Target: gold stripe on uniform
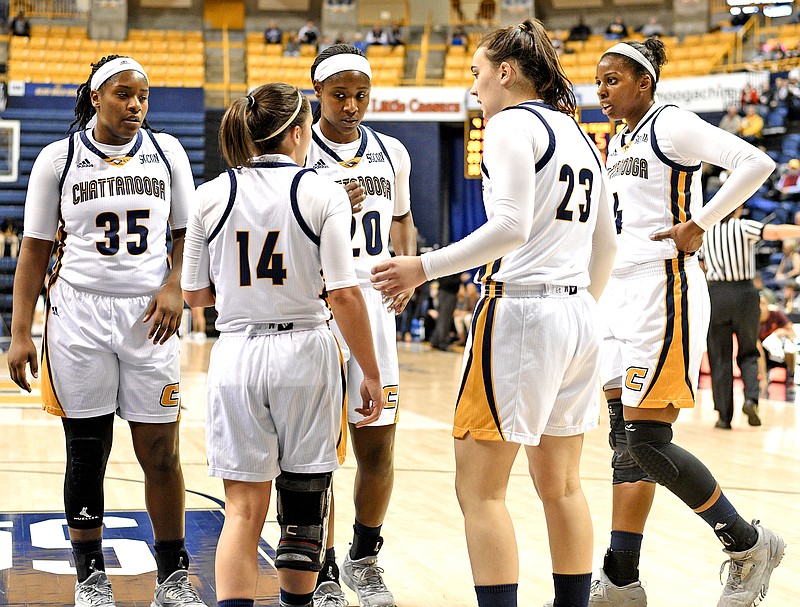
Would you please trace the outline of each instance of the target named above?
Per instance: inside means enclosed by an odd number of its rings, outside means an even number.
[[[66,414],[58,396],[54,384],[50,367],[49,351],[47,345],[48,341],[47,337],[50,314],[50,306],[48,301],[45,317],[42,345],[41,378],[41,388],[42,408],[48,413],[62,417],[66,417]]]
[[[343,357],[342,352],[337,340],[336,340],[338,356],[339,356],[340,372],[342,391],[342,415],[339,435],[337,439],[336,449],[337,453],[337,458],[340,466],[345,462],[346,455],[348,424],[348,394],[347,387],[346,366]]]
[[[662,345],[654,375],[646,392],[637,405],[642,408],[664,408],[670,404],[679,408],[694,407],[695,397],[689,373],[689,326],[688,303],[688,285],[684,268],[684,259],[680,258],[665,260],[666,282],[665,305],[665,330]]]
[[[456,405],[453,434],[457,438],[464,438],[468,433],[476,440],[504,441],[505,438],[496,402],[491,363],[493,328],[498,300],[493,298],[482,298],[475,312],[472,327],[473,338]]]

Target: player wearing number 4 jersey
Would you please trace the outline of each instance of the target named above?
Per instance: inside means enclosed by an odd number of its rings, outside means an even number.
[[[183,304],[179,282],[188,205],[195,191],[189,161],[179,142],[169,135],[152,133],[146,121],[149,88],[145,70],[130,57],[109,56],[94,64],[90,79],[79,88],[75,110],[79,131],[43,149],[32,169],[26,202],[24,239],[15,279],[12,342],[8,358],[12,379],[27,391],[26,363],[36,378],[38,367],[30,330],[34,306],[44,280],[55,239],[57,260],[48,287],[47,310],[42,357],[42,393],[45,410],[62,418],[66,440],[67,462],[64,490],[66,514],[78,578],[75,591],[75,607],[110,607],[115,601],[105,570],[102,547],[103,479],[111,447],[115,412],[130,424],[135,452],[144,472],[147,510],[153,525],[158,572],[153,607],[200,607],[204,605],[187,578],[188,554],[184,546],[184,486],[179,457],[178,422],[180,411],[178,330]],[[172,228],[171,266],[167,253],[167,226]]]
[[[744,520],[723,493],[715,478],[700,460],[674,443],[672,427],[681,409],[694,407],[701,358],[708,328],[710,306],[705,279],[694,252],[701,246],[703,232],[726,217],[759,187],[775,166],[768,156],[742,140],[711,125],[690,112],[656,102],[654,96],[661,68],[667,62],[664,43],[652,38],[644,43],[632,42],[616,44],[603,55],[597,67],[597,93],[602,111],[613,120],[625,120],[626,125],[609,144],[607,163],[616,208],[619,250],[613,276],[600,302],[608,324],[601,375],[610,414],[613,478],[612,540],[598,579],[593,584],[590,605],[642,607],[648,603],[637,571],[644,527],[653,500],[655,483],[663,484],[706,522],[723,544],[730,571],[718,607],[748,607],[760,603],[767,591],[772,570],[780,563],[785,542],[768,528]],[[700,183],[701,161],[716,164],[732,171],[722,188],[703,207]]]
[[[339,182],[348,191],[353,209],[351,223],[352,253],[359,282],[368,305],[375,349],[380,366],[386,403],[381,419],[368,426],[357,429],[353,424],[359,419],[352,402],[347,416],[358,469],[354,488],[355,516],[353,542],[343,564],[342,578],[358,594],[360,603],[367,607],[391,606],[395,601],[383,581],[377,559],[382,543],[380,533],[392,491],[394,435],[400,401],[395,316],[404,310],[412,291],[384,300],[370,286],[370,270],[377,261],[390,258],[389,239],[397,254],[414,254],[416,250],[416,233],[410,208],[409,182],[411,165],[409,154],[400,142],[360,124],[368,107],[371,84],[370,62],[350,45],[335,45],[319,54],[310,71],[315,93],[320,102],[306,165],[321,175]],[[323,594],[335,594],[334,600],[341,600],[334,552],[331,533],[325,567],[320,577],[321,590],[315,602],[323,606]],[[361,383],[362,371],[354,359],[347,362],[348,389],[352,390]]]

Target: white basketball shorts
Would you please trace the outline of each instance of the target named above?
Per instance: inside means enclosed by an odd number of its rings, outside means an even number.
[[[146,423],[165,423],[177,421],[180,413],[180,372],[179,339],[175,334],[164,345],[154,345],[147,335],[152,324],[141,322],[154,294],[133,297],[105,295],[78,290],[61,279],[49,288],[42,357],[42,387],[43,409],[55,415],[71,418],[90,418],[116,412],[124,420]]]
[[[208,371],[206,433],[207,455],[210,475],[232,480],[262,482],[273,480],[282,471],[301,473],[329,472],[338,468],[337,445],[341,440],[341,420],[344,398],[344,365],[339,348],[331,330],[325,326],[307,330],[240,333],[223,333],[213,347]]]

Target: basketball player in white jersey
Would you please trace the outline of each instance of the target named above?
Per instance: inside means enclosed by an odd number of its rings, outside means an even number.
[[[518,26],[492,30],[481,40],[473,58],[474,83],[472,89],[487,120],[482,171],[487,223],[459,242],[418,257],[396,257],[378,264],[372,272],[376,288],[389,297],[429,280],[479,266],[484,291],[474,313],[455,413],[456,492],[465,518],[466,537],[479,607],[516,607],[519,565],[513,526],[504,502],[510,471],[521,444],[525,448],[535,486],[545,508],[557,605],[588,605],[593,540],[590,513],[580,484],[579,467],[584,432],[597,427],[599,399],[596,391],[600,341],[595,302],[610,275],[615,247],[612,219],[606,197],[606,176],[599,154],[573,118],[576,99],[541,22],[528,20]]]
[[[67,462],[64,489],[66,514],[78,577],[75,592],[75,607],[108,607],[114,605],[112,589],[105,572],[102,549],[103,481],[112,442],[114,413],[130,423],[135,453],[144,472],[147,510],[153,526],[158,573],[153,607],[200,607],[204,606],[188,579],[188,555],[184,546],[184,485],[179,456],[180,372],[178,330],[183,303],[180,284],[184,231],[194,186],[189,160],[177,138],[151,131],[146,121],[149,87],[145,70],[131,58],[111,55],[94,64],[89,80],[79,87],[75,111],[79,131],[42,149],[32,169],[25,208],[24,238],[15,279],[12,339],[8,359],[12,380],[30,392],[25,365],[38,378],[38,366],[30,329],[33,312],[56,240],[56,263],[49,282],[42,359],[42,392],[45,411],[62,417],[66,440]],[[167,255],[167,226],[172,232],[172,258]]]
[[[370,270],[376,262],[390,257],[389,239],[397,254],[416,254],[416,233],[410,206],[410,157],[402,143],[360,124],[368,107],[371,84],[371,68],[366,58],[351,45],[338,44],[320,53],[311,68],[311,76],[319,105],[306,165],[321,175],[333,179],[346,187],[354,207],[351,222],[352,250],[357,275],[369,310],[375,348],[380,366],[386,403],[380,419],[368,426],[353,426],[360,418],[351,404],[348,419],[357,468],[354,491],[355,515],[353,540],[342,566],[342,578],[358,595],[361,605],[368,607],[391,607],[395,601],[383,580],[376,561],[383,541],[380,534],[392,492],[394,439],[400,399],[395,315],[402,312],[413,292],[405,292],[386,302],[370,285]],[[344,601],[339,587],[332,534],[316,603],[321,603],[323,594],[336,595],[331,600]],[[352,391],[361,381],[362,373],[356,360],[347,361],[348,388]]]
[[[189,223],[182,283],[186,300],[192,306],[216,306],[220,336],[212,351],[208,374],[206,434],[210,474],[224,479],[227,514],[215,556],[218,607],[252,607],[258,572],[258,542],[269,505],[271,484],[275,480],[281,537],[276,556],[281,606],[309,606],[323,560],[332,472],[338,467],[337,443],[341,438],[341,415],[346,396],[342,355],[329,325],[331,315],[322,296],[324,290],[333,313],[340,319],[341,331],[364,372],[363,381],[351,395],[362,424],[374,422],[382,414],[383,390],[372,342],[369,319],[352,261],[349,229],[351,212],[347,193],[337,184],[301,167],[311,138],[310,102],[295,87],[273,82],[232,103],[220,126],[220,144],[231,169],[198,189],[199,204]]]
[[[625,127],[610,140],[607,162],[613,198],[619,248],[611,281],[600,302],[608,324],[601,375],[611,418],[610,442],[613,448],[613,504],[611,545],[593,589],[591,605],[646,606],[646,595],[639,581],[638,565],[644,525],[653,500],[655,481],[667,487],[712,527],[729,557],[730,573],[718,606],[742,607],[758,603],[767,590],[770,574],[783,555],[783,540],[768,528],[744,520],[726,498],[714,477],[696,457],[672,443],[672,426],[681,408],[693,408],[710,314],[707,286],[696,256],[704,231],[727,216],[756,190],[775,167],[770,158],[746,142],[711,125],[690,112],[656,102],[654,96],[661,67],[666,61],[665,46],[657,39],[616,44],[603,55],[597,67],[597,92],[602,110],[611,120],[625,120]],[[704,207],[700,179],[701,161],[721,166],[732,172],[723,186]]]

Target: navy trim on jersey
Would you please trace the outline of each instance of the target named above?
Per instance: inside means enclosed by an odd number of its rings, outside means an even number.
[[[620,147],[624,150],[625,146],[631,143],[625,144],[624,140],[624,136],[626,133],[630,135],[630,141],[633,141],[638,134],[644,127],[647,124],[659,113],[663,108],[668,106],[664,106],[661,108],[658,108],[654,111],[637,125],[636,129],[632,132],[629,131],[627,125],[624,130],[619,132],[617,135],[620,137],[621,141]]]
[[[74,135],[70,135],[69,137],[67,157],[65,166],[60,179],[59,186],[60,193],[63,197],[63,188],[74,154]]]
[[[676,170],[686,172],[692,172],[700,170],[701,166],[700,164],[694,165],[682,165],[667,158],[658,146],[656,139],[655,128],[655,119],[662,111],[668,107],[677,107],[675,106],[666,105],[653,114],[650,130],[651,138],[651,146],[654,152],[661,162]]]
[[[110,159],[111,158],[101,151],[91,142],[86,134],[86,130],[80,132],[81,141],[87,148],[90,151],[104,160]],[[143,141],[144,140],[140,129],[137,133],[136,142],[132,148],[123,155],[132,159],[141,147]]]
[[[394,176],[396,179],[396,171],[394,167],[390,156],[385,146],[380,138],[376,132],[372,128],[365,126],[364,128],[368,130],[376,140],[384,154],[384,155],[391,167]]]
[[[483,342],[480,346],[482,351],[482,359],[481,371],[483,380],[483,384],[489,408],[497,430],[501,437],[505,440],[493,389],[493,382],[491,360],[493,328],[496,316],[497,299],[490,299],[488,303],[488,308],[483,337]]]
[[[233,208],[236,197],[237,189],[237,182],[235,174],[232,169],[227,169],[231,184],[230,189],[229,200],[225,210],[218,224],[211,233],[208,238],[208,244],[218,235],[229,216]]]
[[[484,159],[481,159],[480,166],[482,173],[484,173],[487,178],[490,178],[488,170],[483,160]]]
[[[170,178],[171,179],[172,175],[172,171],[170,163],[167,159],[165,154],[155,138],[154,134],[148,129],[144,129],[150,138],[158,153],[164,162],[168,170]]]
[[[312,130],[312,139],[318,147],[332,158],[338,163],[343,165],[345,161],[340,158],[337,153],[328,146],[316,132]],[[355,158],[362,158],[367,146],[368,140],[368,136],[366,130],[363,126],[359,125],[358,128],[361,138],[361,143],[354,157]],[[354,168],[352,167],[344,167],[347,168]]]
[[[297,191],[301,177],[308,172],[317,173],[312,169],[301,169],[295,176],[292,182],[290,192],[291,208],[297,222],[302,230],[313,243],[318,246],[320,245],[320,237],[315,235],[303,218],[300,212],[297,197]]]
[[[508,107],[500,111],[505,111],[511,109],[523,109],[537,116],[545,127],[548,133],[549,139],[548,147],[542,157],[535,163],[535,171],[538,172],[544,168],[554,154],[556,146],[556,140],[554,132],[541,113],[535,109],[530,105],[547,108],[552,110],[552,107],[543,103],[529,102],[530,103]]]
[[[270,168],[293,167],[298,167],[299,165],[289,162],[265,161],[251,164],[251,168]]]

